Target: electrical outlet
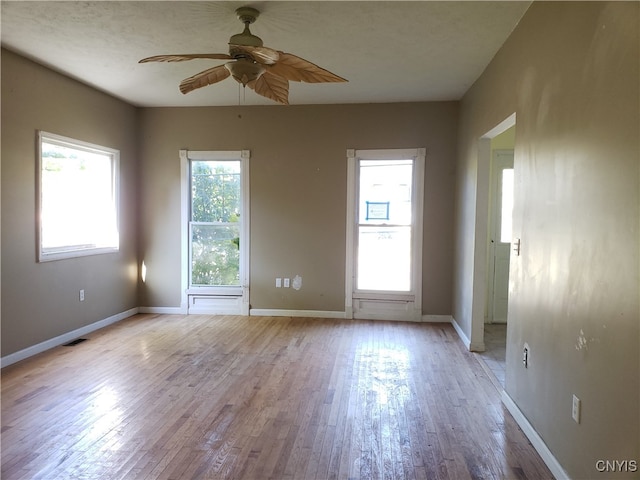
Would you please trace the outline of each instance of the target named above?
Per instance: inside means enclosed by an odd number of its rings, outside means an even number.
[[[573,396],[572,409],[572,417],[575,422],[579,424],[580,423],[581,409],[581,402],[579,398],[574,394]]]
[[[282,286],[282,279],[280,278],[276,278],[276,288],[281,288]]]
[[[288,278],[284,278],[284,286],[285,288],[289,288],[290,286],[290,279]]]
[[[82,302],[85,300],[85,293],[84,289],[80,289],[82,290],[79,290],[79,301]]]

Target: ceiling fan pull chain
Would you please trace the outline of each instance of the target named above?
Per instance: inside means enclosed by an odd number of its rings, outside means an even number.
[[[246,86],[242,85],[239,81],[238,84],[238,105],[241,106],[246,104]]]

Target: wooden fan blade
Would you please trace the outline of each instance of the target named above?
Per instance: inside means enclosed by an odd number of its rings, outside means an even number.
[[[230,51],[240,51],[249,55],[258,63],[266,65],[272,65],[278,62],[281,53],[268,47],[261,47],[230,44]]]
[[[225,65],[220,65],[201,72],[180,82],[180,91],[184,94],[188,93],[198,88],[219,82],[230,76],[230,72]]]
[[[260,95],[283,104],[288,105],[288,96],[289,86],[288,81],[284,78],[276,75],[272,75],[267,71],[256,80],[248,83],[247,85]]]
[[[274,74],[281,76],[289,80],[294,81],[312,83],[346,82],[349,81],[315,64],[290,53],[279,52],[279,60],[273,65],[269,67],[269,71]]]
[[[227,54],[219,54],[215,53],[213,54],[179,54],[161,55],[149,57],[143,59],[139,61],[139,63],[158,62],[177,62],[190,60],[195,59],[213,59],[228,60],[233,58]]]

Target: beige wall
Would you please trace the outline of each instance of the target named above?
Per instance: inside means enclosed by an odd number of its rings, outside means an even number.
[[[426,147],[423,313],[448,316],[451,311],[451,264],[452,256],[454,171],[458,106],[456,101],[427,104],[156,109],[137,109],[8,51],[2,50],[2,357],[136,307],[178,307],[180,303],[180,193],[179,149],[251,149],[252,242],[251,257],[251,306],[255,308],[344,311],[346,192],[346,148]],[[119,253],[37,264],[36,260],[35,211],[35,134],[39,129],[118,149],[121,153],[121,249]],[[301,291],[274,289],[275,276],[302,276],[304,280]],[[137,274],[142,259],[148,267],[147,282],[139,285]],[[85,289],[86,300],[80,304],[77,291]]]
[[[143,109],[141,116],[141,169],[143,186],[141,255],[149,269],[141,302],[143,306],[176,307],[180,306],[180,177],[178,151],[182,148],[193,150],[251,150],[251,285],[250,302],[252,308],[345,311],[346,149],[360,149],[426,147],[424,246],[423,251],[423,310],[424,314],[449,315],[451,311],[451,278],[455,144],[457,128],[457,102],[436,103],[320,106],[292,106]],[[303,289],[275,289],[275,277],[303,276]]]
[[[471,335],[473,252],[476,212],[483,209],[476,201],[478,170],[478,138],[516,111],[515,188],[514,237],[522,238],[522,256],[512,257],[507,352],[506,391],[572,478],[640,478],[638,472],[623,475],[599,474],[595,467],[596,460],[640,460],[639,231],[639,8],[638,2],[534,2],[500,52],[461,102],[459,159],[457,170],[456,242],[453,316],[467,335]],[[571,418],[572,394],[582,400],[582,422],[578,425]],[[525,369],[521,361],[524,341],[531,347],[529,368]]]
[[[136,227],[136,112],[133,107],[2,49],[2,130],[1,134],[2,252],[2,300],[1,351],[4,356],[120,313],[137,306]],[[121,250],[117,253],[42,263],[36,263],[36,133],[39,129],[120,150],[121,192],[121,217],[120,222]],[[79,303],[79,291],[85,289],[86,301]]]

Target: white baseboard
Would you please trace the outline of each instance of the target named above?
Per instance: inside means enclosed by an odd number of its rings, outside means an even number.
[[[422,315],[422,322],[429,323],[453,323],[453,317],[450,315]]]
[[[345,312],[337,311],[296,310],[278,309],[251,309],[249,313],[252,316],[275,316],[298,317],[334,318],[339,319],[351,318]],[[422,315],[420,319],[413,321],[428,323],[453,323],[453,319],[451,315]],[[387,319],[387,317],[381,316],[380,319]],[[140,313],[143,313],[142,308]]]
[[[478,343],[472,343],[463,330],[453,317],[451,319],[451,323],[456,331],[461,340],[465,346],[469,351],[476,352],[481,352],[485,351],[485,346],[484,342]]]
[[[467,349],[470,349],[471,343],[470,339],[469,339],[460,326],[454,318],[452,318],[451,323],[463,343]]]
[[[138,308],[131,309],[98,321],[91,324],[69,332],[24,349],[9,355],[0,358],[0,368],[2,368],[68,342],[77,338],[132,316],[140,312]]]
[[[337,311],[328,311],[306,310],[297,310],[275,309],[250,309],[249,314],[251,316],[272,316],[295,317],[333,318],[340,319],[345,319],[345,312]]]
[[[183,314],[181,315],[187,314],[187,309],[182,307],[139,307],[138,309],[139,313],[158,314]]]
[[[471,342],[468,347],[469,351],[476,352],[482,352],[486,351],[486,346],[484,342],[477,342],[475,343]]]
[[[510,396],[503,390],[502,393],[502,401],[514,419],[533,446],[556,479],[561,480],[569,480],[570,478],[561,465],[546,445],[543,440],[529,422]]]

